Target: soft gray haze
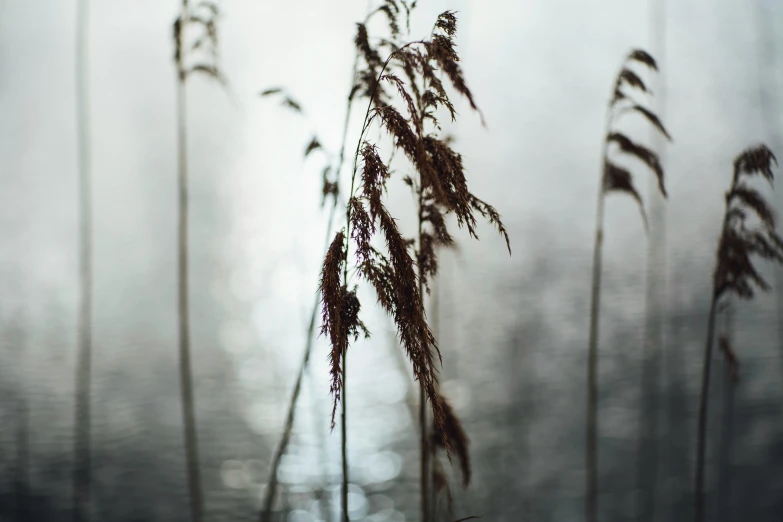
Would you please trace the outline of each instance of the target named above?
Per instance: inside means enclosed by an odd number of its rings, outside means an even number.
[[[465,75],[488,124],[486,130],[463,99],[456,106],[461,118],[448,128],[464,158],[471,190],[500,210],[511,235],[511,258],[494,230],[482,224],[478,243],[457,232],[461,253],[444,255],[436,315],[444,356],[443,385],[471,436],[475,474],[472,489],[456,493],[455,518],[484,514],[484,520],[582,520],[585,370],[593,231],[606,106],[622,57],[637,46],[662,56],[656,89],[665,91],[664,121],[675,142],[664,151],[668,191],[665,337],[680,357],[665,363],[680,373],[682,417],[666,426],[694,444],[698,383],[715,248],[734,156],[762,140],[783,159],[783,3],[779,0],[667,0],[665,52],[651,47],[651,2],[620,0],[422,0],[411,18],[411,38],[425,37],[440,11],[459,11],[458,42]],[[322,260],[326,215],[320,208],[323,158],[318,152],[303,160],[304,148],[315,131],[329,150],[338,150],[353,60],[355,23],[367,13],[368,0],[315,1],[224,0],[219,24],[220,60],[228,90],[197,76],[188,82],[189,161],[191,166],[191,312],[197,402],[209,520],[249,520],[254,518],[305,341],[305,330]],[[172,27],[180,2],[172,0],[92,0],[89,62],[94,192],[94,440],[95,520],[187,520],[176,353],[176,125]],[[30,487],[59,513],[69,507],[78,286],[74,64],[75,1],[69,0],[1,0],[0,9],[0,384],[0,491],[10,491],[18,420],[16,401],[29,398]],[[639,364],[645,309],[646,242],[638,210],[629,197],[610,195],[607,204],[601,330],[601,463],[607,465],[602,520],[626,520],[634,513],[632,480],[637,423]],[[352,347],[348,389],[354,520],[418,521],[416,426],[404,402],[410,386],[393,352],[391,324],[362,289],[363,317],[374,335]],[[738,427],[733,456],[738,487],[729,501],[737,517],[756,504],[755,521],[783,510],[783,359],[776,327],[780,314],[774,292],[737,304],[735,345],[743,365],[736,410],[749,424]],[[328,434],[330,403],[325,339],[318,339],[290,450],[280,471],[287,521],[319,521],[312,491],[323,487],[337,498],[339,433]],[[282,85],[305,107],[303,118],[258,93]],[[687,520],[691,473],[669,480],[661,497],[684,495]],[[405,212],[412,208],[408,191],[395,179],[391,205]],[[347,142],[352,152],[365,106],[356,106]],[[647,202],[648,172],[634,164],[635,184]],[[626,130],[646,142],[650,132],[635,121]],[[783,186],[772,197],[783,211]],[[711,496],[716,518],[725,506]],[[692,450],[671,461],[692,459]]]

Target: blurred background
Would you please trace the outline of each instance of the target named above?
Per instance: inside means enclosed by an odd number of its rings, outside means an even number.
[[[442,253],[441,271],[427,305],[443,351],[442,387],[469,435],[474,477],[467,491],[454,482],[454,515],[445,521],[478,514],[486,521],[564,521],[583,520],[586,370],[595,207],[608,100],[622,59],[632,48],[646,48],[658,61],[661,74],[649,77],[654,107],[675,141],[664,144],[642,123],[630,121],[626,132],[655,145],[665,166],[669,199],[664,205],[641,165],[633,171],[652,223],[647,238],[634,200],[610,194],[607,200],[600,336],[599,512],[601,520],[687,520],[691,519],[698,394],[716,245],[734,156],[761,141],[783,157],[783,3],[777,0],[514,0],[422,0],[412,14],[410,38],[425,37],[440,11],[458,10],[458,44],[466,79],[487,122],[486,129],[464,99],[455,103],[461,118],[445,128],[463,156],[471,191],[497,208],[510,232],[512,256],[491,226],[480,226],[480,243],[458,231],[459,251]],[[314,132],[329,151],[339,150],[354,57],[355,26],[378,1],[286,2],[227,0],[220,3],[219,62],[228,88],[196,75],[186,83],[190,180],[190,301],[195,401],[206,515],[208,521],[256,520],[302,355],[323,255],[327,211],[321,208],[322,151],[302,154]],[[91,134],[93,252],[91,518],[108,521],[189,521],[177,358],[177,84],[172,27],[181,6],[176,0],[92,1],[88,15],[87,81]],[[74,0],[1,0],[0,19],[0,520],[71,520],[79,300],[79,176],[76,75],[77,5]],[[750,301],[733,301],[719,328],[731,336],[740,363],[739,382],[730,383],[720,352],[715,352],[707,453],[707,520],[779,521],[783,504],[783,271],[759,264],[774,288]],[[401,362],[393,325],[362,287],[362,317],[374,336],[352,346],[347,388],[351,519],[375,522],[419,521],[418,431],[407,401],[417,401],[408,362]],[[337,521],[340,478],[339,429],[329,433],[331,403],[325,338],[315,344],[288,450],[280,463],[276,521]],[[411,216],[412,200],[398,178],[389,205],[395,215]],[[301,115],[258,93],[279,85],[303,105]],[[357,140],[365,101],[350,115],[349,154]],[[653,337],[656,355],[645,358],[644,344]],[[768,195],[783,211],[783,190]],[[414,231],[412,218],[401,217],[403,230]]]

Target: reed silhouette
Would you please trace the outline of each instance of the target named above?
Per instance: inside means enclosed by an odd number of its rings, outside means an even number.
[[[628,66],[637,62],[657,72],[657,63],[647,52],[637,49],[629,53],[625,58],[615,81],[607,112],[606,134],[603,149],[601,178],[598,196],[593,266],[588,353],[586,443],[586,470],[585,517],[588,522],[596,522],[598,505],[597,446],[598,420],[598,387],[597,376],[601,280],[605,198],[608,193],[619,192],[629,195],[637,200],[646,232],[647,220],[642,199],[634,185],[631,172],[610,160],[610,145],[616,145],[622,153],[635,157],[649,167],[656,175],[660,191],[665,198],[664,172],[656,153],[613,128],[619,118],[626,114],[633,113],[640,115],[667,138],[671,139],[657,115],[636,101],[632,95],[630,89],[649,94],[649,90],[640,76]]]
[[[304,158],[319,150],[326,154],[328,161],[322,172],[322,208],[329,200],[330,204],[327,222],[324,252],[331,244],[332,230],[340,199],[339,186],[345,160],[350,117],[354,103],[358,100],[367,99],[370,93],[359,88],[359,70],[363,53],[356,47],[352,69],[350,89],[348,93],[340,148],[337,155],[325,148],[321,139],[315,132],[305,148]],[[310,314],[305,340],[305,348],[287,409],[283,432],[274,453],[260,512],[260,522],[268,522],[272,520],[273,505],[278,489],[277,473],[283,456],[290,442],[304,375],[307,370],[315,337],[315,328],[321,301],[320,287],[316,293]],[[280,99],[280,105],[297,114],[304,115],[302,104],[291,95],[284,87],[275,87],[262,90],[260,97],[276,97]],[[380,13],[384,13],[388,18],[390,7],[384,4],[370,11],[362,22],[357,24],[357,33],[355,42],[361,38],[362,44],[367,46],[371,54],[377,54],[379,50],[370,43],[367,37],[367,24]],[[391,34],[399,33],[396,17],[392,16],[389,20],[391,25],[389,29]],[[403,2],[406,14],[406,22],[412,8]]]
[[[761,176],[772,185],[773,179],[772,165],[777,161],[771,150],[766,145],[762,144],[745,150],[734,159],[731,184],[725,195],[725,208],[717,250],[713,279],[711,303],[708,317],[705,350],[702,371],[697,437],[697,454],[694,493],[694,521],[703,522],[705,518],[704,498],[706,443],[706,437],[712,362],[716,327],[716,318],[730,294],[746,300],[752,300],[756,290],[769,291],[771,287],[754,266],[751,255],[783,265],[783,240],[775,231],[776,221],[772,208],[758,190],[748,184],[754,176]],[[726,361],[728,372],[735,381],[738,377],[738,360],[734,349],[728,337],[723,335],[719,340],[719,349]],[[757,220],[758,224],[749,223],[750,218]]]
[[[204,515],[204,498],[199,461],[196,410],[194,392],[190,333],[189,294],[189,190],[188,177],[186,81],[192,74],[202,74],[225,85],[225,81],[217,65],[217,49],[218,43],[216,22],[220,12],[217,4],[210,1],[201,1],[193,8],[187,0],[182,0],[180,13],[174,24],[175,55],[174,59],[177,71],[177,93],[178,193],[177,206],[178,220],[177,243],[178,271],[178,317],[180,390],[183,413],[183,425],[191,521],[202,522]],[[185,33],[192,28],[199,33],[191,42]]]
[[[414,376],[430,404],[434,420],[447,455],[451,456],[452,442],[459,449],[460,440],[446,426],[448,420],[442,400],[436,391],[437,369],[441,354],[425,315],[422,288],[428,288],[427,281],[438,270],[434,245],[453,242],[446,225],[445,214],[454,213],[459,227],[466,227],[472,237],[477,238],[475,211],[496,226],[510,248],[507,232],[496,210],[468,191],[461,156],[439,137],[437,110],[443,108],[455,120],[456,114],[443,84],[435,73],[441,70],[455,91],[467,98],[472,108],[479,111],[466,84],[455,48],[456,16],[449,10],[438,17],[429,39],[412,41],[398,47],[393,41],[380,43],[389,53],[385,61],[369,45],[365,31],[359,30],[356,42],[367,66],[360,74],[358,88],[369,94],[369,100],[356,150],[346,215],[346,227],[337,233],[328,250],[323,264],[320,287],[322,299],[322,333],[330,340],[331,392],[333,396],[332,425],[334,429],[338,403],[341,407],[342,460],[343,466],[342,510],[344,522],[348,521],[347,504],[348,473],[346,423],[347,350],[351,339],[356,341],[361,333],[368,338],[370,333],[359,318],[360,304],[354,285],[351,289],[348,274],[351,241],[355,245],[356,273],[374,288],[380,306],[393,317],[402,346],[412,364]],[[418,181],[409,176],[402,178],[420,194],[419,223],[432,228],[425,233],[421,227],[415,261],[410,251],[417,239],[405,239],[383,201],[391,173],[377,146],[364,137],[376,120],[393,140],[394,147],[402,151],[418,175]],[[387,84],[402,102],[407,117],[397,110]],[[384,237],[385,249],[377,248],[371,244],[376,234]],[[400,14],[395,1],[388,1],[389,11]],[[427,119],[435,131],[424,131]],[[408,80],[404,82],[396,72]]]

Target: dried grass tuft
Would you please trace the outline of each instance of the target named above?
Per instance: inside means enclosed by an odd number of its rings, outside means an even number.
[[[203,74],[225,85],[226,81],[218,66],[218,42],[217,21],[220,15],[220,10],[216,3],[208,1],[202,1],[192,7],[187,7],[174,23],[175,55],[175,61],[179,66],[180,79],[184,81],[191,75],[196,73]],[[196,37],[189,44],[185,42],[184,31],[192,29],[197,32]],[[195,63],[185,63],[194,56]],[[200,54],[195,52],[200,50]]]
[[[604,152],[603,185],[604,192],[618,191],[626,193],[637,201],[646,230],[647,220],[642,199],[634,184],[631,172],[609,160],[608,147],[611,143],[617,145],[620,151],[637,159],[648,166],[657,177],[660,192],[664,197],[668,196],[665,186],[664,172],[657,153],[645,146],[635,142],[625,134],[611,129],[622,115],[629,113],[635,113],[640,115],[660,132],[668,141],[672,140],[670,135],[657,115],[633,99],[633,90],[647,94],[651,93],[642,79],[628,67],[633,62],[642,63],[654,71],[659,70],[655,61],[646,51],[638,49],[628,54],[615,81],[613,96],[609,104],[608,123]]]
[[[260,92],[258,96],[267,97],[278,95],[281,97],[280,105],[296,113],[304,114],[303,108],[300,102],[298,101],[283,88],[279,87],[275,87],[266,89]]]
[[[304,156],[306,159],[310,154],[310,153],[317,150],[322,149],[322,145],[318,139],[317,136],[313,136],[311,140],[308,144],[305,149]]]
[[[188,0],[182,0],[180,13],[173,25],[173,34],[175,46],[174,60],[178,76],[177,103],[178,133],[178,318],[180,389],[183,412],[183,426],[191,517],[194,522],[199,522],[203,519],[204,505],[198,450],[195,405],[191,365],[188,265],[188,204],[187,134],[185,90],[186,80],[193,74],[206,75],[226,87],[227,83],[218,66],[218,44],[217,21],[220,13],[217,3],[207,0],[192,6]],[[188,42],[189,33],[196,33],[195,39]]]
[[[437,247],[455,244],[446,226],[446,216],[453,212],[460,228],[465,228],[476,239],[476,212],[496,227],[510,252],[509,236],[497,210],[468,191],[461,156],[453,150],[451,138],[439,136],[438,109],[446,109],[453,121],[457,114],[439,74],[444,74],[453,89],[468,99],[472,108],[478,112],[473,95],[465,83],[454,41],[457,25],[455,12],[447,11],[439,16],[429,39],[400,44],[402,23],[409,30],[410,15],[417,2],[386,0],[358,25],[354,40],[358,59],[348,103],[363,97],[369,102],[355,152],[351,188],[346,200],[346,227],[332,238],[322,266],[319,288],[322,320],[321,334],[329,338],[330,390],[334,400],[330,426],[334,428],[338,402],[342,404],[343,520],[347,520],[347,492],[348,474],[345,425],[345,366],[349,343],[358,339],[359,334],[370,335],[359,318],[361,306],[354,287],[349,291],[349,258],[353,244],[356,274],[374,288],[379,306],[394,318],[400,343],[412,365],[414,375],[432,409],[438,444],[450,456],[453,443],[469,483],[469,468],[466,437],[449,406],[443,405],[437,391],[437,374],[442,355],[424,312],[423,289],[429,290],[428,280],[437,273]],[[394,173],[389,166],[395,150],[400,150],[418,175],[416,183],[409,175],[402,179],[415,188],[419,201],[419,238],[405,238],[385,203],[387,183]],[[391,158],[385,160],[378,146],[365,137],[374,122],[393,139]],[[337,198],[339,167],[342,163],[344,146],[336,169],[328,165],[323,171],[322,196]],[[368,19],[377,13],[387,18],[389,38],[369,38]],[[262,90],[261,97],[279,96],[284,106],[302,114],[302,106],[281,87]],[[288,421],[275,462],[285,449],[299,389],[298,380],[289,409]],[[305,148],[305,158],[315,151],[324,149],[316,135]],[[271,495],[267,495],[262,520],[271,514]],[[423,451],[434,450],[424,440]]]
[[[775,229],[776,221],[773,209],[759,191],[747,184],[754,176],[761,176],[772,185],[773,181],[772,165],[777,163],[775,156],[766,145],[762,144],[745,150],[734,159],[731,185],[725,195],[725,209],[721,233],[716,253],[716,263],[713,275],[713,287],[712,300],[709,314],[702,376],[697,437],[697,457],[694,492],[695,522],[704,522],[704,513],[706,444],[712,353],[714,341],[716,316],[723,308],[726,298],[732,294],[742,299],[750,300],[754,297],[756,289],[770,291],[770,286],[753,264],[753,256],[783,265],[783,241]],[[739,380],[739,360],[727,337],[721,336],[718,341],[719,349],[726,359],[730,378],[735,382]],[[749,225],[749,219],[755,217],[760,222],[758,226]]]
[[[448,78],[453,88],[468,99],[472,108],[477,109],[471,92],[465,82],[455,48],[456,14],[448,11],[439,15],[430,39],[412,42],[396,47],[382,63],[378,50],[370,46],[365,24],[359,24],[355,44],[364,64],[358,75],[358,88],[369,100],[361,135],[356,151],[351,195],[347,207],[348,237],[355,243],[357,274],[373,286],[380,306],[394,318],[401,344],[413,366],[413,374],[425,392],[448,453],[448,432],[442,428],[446,418],[436,390],[437,376],[436,360],[441,361],[440,351],[427,321],[420,288],[438,270],[434,244],[450,245],[453,241],[447,230],[444,215],[454,212],[459,226],[467,228],[470,235],[477,238],[475,210],[497,226],[509,246],[508,235],[496,210],[470,193],[467,187],[461,157],[438,134],[436,107],[444,106],[454,114],[448,94],[435,74],[440,71]],[[420,201],[419,220],[432,230],[419,236],[419,249],[413,257],[409,249],[414,242],[403,237],[382,199],[391,174],[376,146],[363,137],[374,120],[392,137],[394,147],[402,151],[419,175],[417,190]],[[392,84],[405,107],[406,116],[397,110],[389,93],[383,90],[383,84]],[[323,302],[336,302],[339,298],[337,287],[322,287],[322,291],[332,293]],[[376,235],[382,236],[386,249],[378,249],[371,244]],[[436,132],[426,132],[424,123],[425,119],[433,124]],[[345,342],[344,336],[335,330],[334,342]],[[325,331],[332,335],[333,323],[325,324]],[[340,400],[337,387],[333,392],[335,404]],[[399,10],[389,7],[385,12],[399,14]],[[360,187],[357,193],[352,187],[358,180]],[[324,317],[331,316],[325,305]],[[340,385],[339,380],[333,378],[333,385]],[[323,267],[327,271],[328,255]],[[347,263],[343,268],[347,279]],[[348,249],[343,250],[347,261]],[[393,37],[396,29],[390,28]]]
[[[755,286],[764,291],[768,291],[771,287],[760,274],[751,261],[751,256],[755,255],[761,258],[783,264],[783,241],[775,229],[775,216],[773,210],[758,190],[748,185],[747,180],[758,175],[773,183],[772,163],[777,161],[771,151],[763,144],[746,150],[735,159],[733,176],[731,185],[725,196],[726,208],[721,236],[716,255],[716,267],[713,275],[714,299],[718,301],[726,292],[732,292],[742,299],[753,299]],[[749,227],[748,218],[754,215],[761,222],[759,227]]]
[[[450,440],[460,465],[462,482],[462,486],[466,488],[470,485],[472,471],[471,466],[471,462],[468,449],[469,443],[469,439],[460,421],[449,402],[442,394],[439,398],[443,407],[445,421],[441,427],[433,423],[431,441],[432,455],[436,456],[438,449],[446,449],[442,440]],[[437,460],[433,458],[433,463]]]
[[[642,198],[634,184],[631,171],[610,160],[610,145],[614,144],[620,152],[637,159],[649,167],[656,176],[660,193],[667,198],[664,177],[664,171],[657,154],[645,146],[635,142],[625,134],[614,129],[617,122],[624,114],[633,113],[639,114],[671,142],[671,138],[658,116],[634,99],[638,92],[650,95],[650,91],[640,76],[629,67],[635,62],[644,65],[653,71],[658,71],[657,62],[645,51],[636,48],[625,57],[615,81],[607,112],[607,125],[604,143],[600,185],[598,198],[592,281],[587,379],[586,458],[586,492],[585,517],[588,522],[595,522],[597,518],[598,484],[597,455],[597,422],[598,385],[597,378],[600,295],[601,282],[604,208],[605,198],[608,193],[615,192],[628,194],[637,202],[645,229],[649,227]]]
[[[394,42],[401,26],[401,17],[400,5],[405,14],[405,26],[409,29],[409,16],[416,2],[409,4],[404,0],[386,0],[380,7],[370,12],[363,22],[357,25],[355,60],[342,134],[342,143],[336,155],[325,148],[316,134],[305,148],[305,158],[318,149],[327,157],[328,162],[322,171],[322,207],[331,199],[325,250],[329,251],[332,244],[331,230],[339,195],[339,180],[345,156],[346,142],[352,104],[362,98],[368,99],[371,106],[380,106],[389,99],[380,84],[387,83],[398,84],[392,76],[379,80],[377,76],[383,67],[380,56],[383,49],[393,52],[397,47]],[[347,291],[347,284],[331,288],[330,303],[325,305],[324,296],[318,291],[312,312],[301,367],[290,399],[284,430],[270,469],[269,486],[266,491],[260,518],[262,522],[271,520],[273,499],[277,490],[277,470],[290,438],[303,376],[308,365],[319,307],[324,307],[332,313],[324,323],[331,340],[330,328],[334,328],[338,348],[333,344],[329,356],[333,374],[332,392],[338,395],[345,411],[345,395],[343,383],[345,372],[344,361],[346,345],[344,327],[355,340],[359,332],[368,333],[358,318],[359,304],[354,291]],[[383,259],[379,264],[366,263],[363,267],[374,281],[380,295],[392,295],[394,291],[392,261],[370,245],[370,236],[351,234],[354,239],[366,245],[364,258]],[[354,213],[347,223],[356,231],[371,225],[373,234],[376,230],[363,206],[367,204],[349,196],[348,204]],[[305,113],[303,106],[282,87],[272,87],[259,92],[261,97],[279,96],[282,106],[300,115]],[[392,39],[374,38],[372,43],[367,32],[367,25],[371,18],[382,13],[390,21],[389,30]],[[347,517],[347,474],[345,425],[343,421],[343,518]],[[370,194],[372,219],[381,219],[380,194]],[[373,185],[372,177],[383,162],[373,165],[370,155],[366,181],[369,188]],[[324,282],[323,277],[330,270],[322,271],[322,284],[329,284],[329,277]],[[347,275],[347,256],[341,267]],[[387,300],[386,309],[390,311],[394,302]],[[410,246],[410,240],[403,239],[405,246]],[[342,239],[347,241],[347,233],[343,231]],[[336,411],[332,412],[332,428]],[[397,94],[402,95],[402,91],[397,88]],[[340,343],[345,345],[341,352]]]
[[[472,471],[470,457],[468,448],[469,440],[459,419],[450,404],[444,396],[440,394],[440,400],[444,411],[445,421],[442,428],[433,422],[431,427],[428,446],[426,450],[429,454],[429,462],[431,462],[431,479],[434,492],[445,496],[448,516],[453,516],[453,495],[448,475],[439,459],[439,450],[447,450],[442,441],[449,440],[456,454],[460,465],[461,484],[464,489],[470,485]],[[447,452],[450,462],[452,457]]]

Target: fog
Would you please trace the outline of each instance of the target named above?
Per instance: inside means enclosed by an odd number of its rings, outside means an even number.
[[[440,521],[478,515],[486,521],[581,521],[584,507],[586,370],[595,215],[607,105],[623,58],[634,48],[647,49],[658,61],[660,73],[649,78],[655,107],[674,141],[659,141],[641,119],[630,118],[622,129],[657,148],[665,169],[668,198],[664,203],[644,166],[629,162],[652,224],[647,235],[634,199],[612,193],[606,198],[599,368],[599,520],[690,520],[692,508],[698,398],[716,248],[734,157],[761,141],[783,156],[783,5],[774,0],[689,0],[645,2],[557,0],[421,1],[411,16],[410,39],[427,37],[439,12],[458,11],[457,45],[465,76],[487,124],[455,93],[458,121],[443,126],[462,155],[470,190],[499,210],[509,231],[512,255],[491,225],[480,224],[478,242],[450,223],[460,249],[441,254],[441,271],[426,305],[443,353],[441,384],[469,437],[474,480],[462,491],[455,473],[453,516],[439,502]],[[303,352],[323,258],[328,208],[321,205],[321,172],[330,158],[318,150],[304,158],[305,146],[316,133],[327,151],[339,151],[354,58],[355,26],[378,1],[281,2],[235,0],[220,2],[219,61],[226,87],[197,74],[186,83],[190,202],[190,326],[195,398],[206,520],[256,520]],[[110,521],[190,521],[178,371],[177,288],[177,81],[172,30],[181,3],[171,0],[91,1],[88,25],[87,81],[91,134],[93,253],[91,519]],[[74,0],[1,1],[0,12],[0,515],[3,520],[62,520],[71,519],[79,304],[79,174],[75,68],[76,4]],[[774,520],[783,512],[783,355],[779,327],[783,318],[783,272],[770,264],[758,263],[773,288],[749,301],[732,300],[730,330],[741,368],[736,386],[727,379],[722,356],[715,351],[707,460],[707,520]],[[377,305],[369,285],[360,285],[361,315],[373,336],[351,345],[347,390],[351,521],[419,521],[418,422],[408,404],[418,401],[409,362],[401,359],[392,321]],[[338,520],[341,477],[339,427],[330,432],[329,339],[319,336],[307,371],[290,444],[279,468],[275,516],[281,521]],[[655,276],[662,346],[654,412],[641,394],[647,278]],[[415,231],[414,200],[399,178],[391,180],[389,206],[406,234]],[[657,418],[656,455],[638,455],[640,423],[645,413]],[[639,512],[639,467],[651,470],[657,509]],[[347,141],[350,156],[359,137],[366,100],[352,110]],[[260,91],[282,86],[304,109],[298,114]],[[758,185],[780,211],[783,192]],[[343,193],[349,192],[349,159],[340,182]],[[647,266],[649,244],[659,247]]]

